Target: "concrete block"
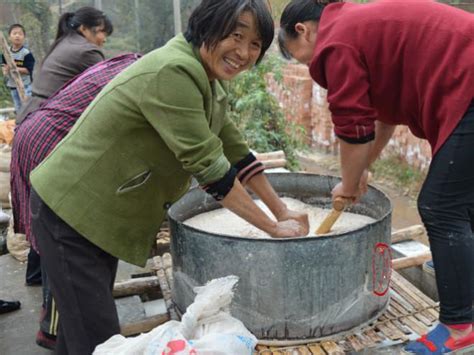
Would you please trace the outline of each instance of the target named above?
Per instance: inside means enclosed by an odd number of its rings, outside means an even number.
[[[418,288],[424,293],[435,301],[438,301],[438,296],[436,283],[434,273],[425,271],[423,266],[418,266],[400,270],[398,272],[404,277]],[[412,256],[429,251],[429,247],[417,241],[406,241],[392,245],[393,258],[397,258],[409,256]]]
[[[147,317],[151,317],[156,315],[163,314],[167,313],[167,310],[166,305],[164,299],[158,299],[153,301],[145,302],[143,304],[146,316]]]
[[[145,319],[146,315],[144,307],[142,302],[139,296],[135,295],[136,296],[125,297],[114,300],[116,305],[120,324],[126,324],[136,322]]]

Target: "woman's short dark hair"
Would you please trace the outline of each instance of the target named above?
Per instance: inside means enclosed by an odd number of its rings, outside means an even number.
[[[214,48],[219,42],[230,35],[237,25],[238,18],[240,14],[246,11],[250,11],[255,16],[258,31],[262,41],[262,49],[259,57],[257,63],[261,61],[266,51],[270,46],[274,36],[274,26],[270,11],[265,0],[203,0],[199,6],[194,10],[190,17],[185,35],[186,40],[199,48],[204,43],[207,48]]]
[[[80,7],[76,12],[67,12],[62,15],[59,20],[56,37],[53,43],[46,54],[45,59],[64,38],[72,33],[81,34],[79,30],[81,25],[90,30],[93,31],[98,27],[103,26],[103,30],[107,35],[111,35],[113,31],[113,26],[109,18],[101,11],[93,7]]]
[[[280,28],[278,36],[278,42],[280,51],[285,58],[291,59],[291,55],[285,46],[285,40],[288,38],[295,39],[298,35],[295,28],[296,23],[301,23],[307,21],[319,21],[326,5],[337,2],[343,2],[343,0],[292,0],[285,8],[280,19]]]

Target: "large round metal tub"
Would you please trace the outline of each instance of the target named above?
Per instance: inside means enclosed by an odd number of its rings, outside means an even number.
[[[212,198],[199,189],[193,189],[169,209],[169,216],[172,235],[171,249],[174,277],[173,300],[182,314],[194,299],[193,288],[204,284],[212,279],[233,274],[240,278],[232,304],[231,314],[241,320],[254,335],[261,340],[291,343],[305,342],[348,330],[373,320],[382,313],[389,301],[391,213],[391,204],[386,195],[374,187],[370,187],[368,192],[359,204],[347,210],[372,217],[377,221],[358,229],[342,234],[324,237],[276,239],[254,239],[213,234],[184,225],[183,221],[194,216],[221,207]],[[275,173],[267,175],[275,189],[281,197],[291,197],[316,206],[330,208],[331,204],[330,190],[341,180],[337,177],[295,173]]]

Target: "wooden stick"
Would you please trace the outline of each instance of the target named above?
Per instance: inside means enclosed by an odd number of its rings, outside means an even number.
[[[344,210],[346,206],[350,204],[350,200],[340,196],[335,198],[333,202],[333,207],[331,212],[325,218],[316,231],[316,235],[326,234],[330,231],[332,227]]]
[[[267,160],[261,161],[265,168],[272,168],[285,167],[287,163],[286,159],[274,159],[270,160]]]
[[[130,323],[121,325],[121,335],[126,336],[134,335],[149,331],[158,326],[170,320],[168,314],[160,314],[150,317],[146,318],[137,322]]]
[[[258,160],[262,161],[267,160],[284,159],[286,158],[285,154],[283,150],[279,150],[279,151],[268,152],[264,153],[256,153],[255,155]]]
[[[413,240],[424,235],[426,232],[423,226],[421,225],[414,225],[409,227],[398,230],[392,233],[391,238],[392,245],[393,244],[403,241],[409,240]]]
[[[428,261],[432,259],[432,256],[430,252],[425,252],[414,256],[404,257],[392,260],[392,266],[393,270],[398,270],[407,268],[415,266],[419,266]]]
[[[4,57],[10,69],[10,73],[12,77],[15,82],[17,91],[18,91],[20,99],[22,103],[27,99],[24,88],[24,85],[17,67],[12,57],[8,43],[2,32],[0,32],[0,44],[1,44]]]
[[[178,316],[175,310],[174,305],[172,299],[172,286],[168,282],[165,263],[166,264],[170,263],[172,259],[165,254],[162,256],[164,257],[156,256],[153,258],[154,266],[160,285],[168,312],[172,320],[177,320]],[[172,270],[169,271],[172,272]]]
[[[152,276],[148,277],[143,277],[137,278],[115,283],[113,291],[113,297],[122,297],[132,295],[137,295],[142,294],[146,292],[151,289],[155,289],[161,293],[159,281],[157,276]]]

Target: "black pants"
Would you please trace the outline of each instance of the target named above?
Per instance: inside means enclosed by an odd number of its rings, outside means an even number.
[[[50,288],[56,302],[61,321],[59,327],[56,349],[57,354],[85,355],[92,353],[96,346],[120,331],[118,318],[112,292],[118,261],[117,259],[91,243],[59,218],[40,198],[32,189],[30,200],[33,232],[37,238],[43,264],[47,272]]]
[[[426,179],[418,199],[418,209],[428,233],[435,270],[440,303],[440,321],[446,324],[460,324],[473,322],[473,314],[472,303],[474,299],[474,143],[474,101],[460,123],[438,152],[433,159]]]
[[[30,286],[33,285],[40,285],[42,282],[41,266],[39,254],[31,247],[28,255],[27,264],[26,274],[25,276],[26,280],[26,284]]]
[[[56,303],[52,295],[49,283],[47,272],[45,268],[44,262],[42,260],[41,265],[41,270],[43,282],[42,285],[43,301],[41,314],[40,319],[40,329],[45,335],[51,339],[57,337],[58,332],[59,316]]]

